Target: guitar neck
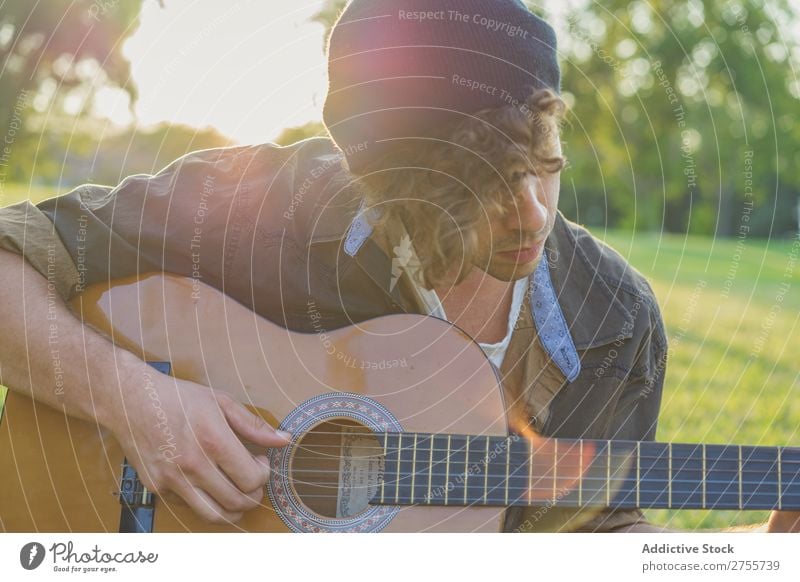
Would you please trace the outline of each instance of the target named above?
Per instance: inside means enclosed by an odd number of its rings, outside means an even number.
[[[545,439],[533,446],[524,438],[411,433],[385,433],[379,436],[384,450],[383,478],[371,504],[464,505],[556,505],[570,507],[599,506],[617,508],[770,509],[800,510],[800,448],[594,440]]]

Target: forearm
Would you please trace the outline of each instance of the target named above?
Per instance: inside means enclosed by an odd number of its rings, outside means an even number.
[[[50,282],[20,256],[0,249],[0,271],[3,275],[0,285],[0,318],[4,323],[4,331],[0,345],[0,383],[17,392],[29,395],[38,401],[63,410],[69,415],[85,419],[95,419],[108,428],[114,416],[122,407],[118,387],[124,377],[138,372],[145,364],[131,353],[116,347],[107,339],[91,328],[82,324],[69,310]]]

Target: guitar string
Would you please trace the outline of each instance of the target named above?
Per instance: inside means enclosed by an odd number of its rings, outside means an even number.
[[[769,491],[751,493],[751,495],[772,495],[776,494],[774,487],[778,485],[776,480],[766,480],[762,481],[743,481],[742,485],[773,486]],[[583,478],[573,477],[556,477],[554,481],[579,482],[590,482],[594,481],[607,483],[609,481],[604,477],[583,476]],[[738,480],[705,480],[705,484],[728,484],[734,488],[738,486]],[[668,481],[674,484],[685,483],[700,483],[694,479],[673,479]],[[644,483],[667,482],[666,479],[643,478],[638,481]],[[316,474],[321,473],[338,473],[338,471],[296,471],[291,471],[292,476],[299,472]],[[293,482],[311,484],[333,483],[333,481],[320,482],[310,481],[299,481],[293,479]],[[494,479],[500,479],[505,482],[505,474],[491,474],[487,477]],[[535,481],[552,483],[554,479],[550,477],[539,477]],[[630,480],[621,477],[611,480],[626,484]],[[430,473],[417,471],[414,475],[427,477]],[[400,480],[411,480],[411,472],[402,476]],[[431,477],[445,477],[446,473],[431,473]],[[511,475],[511,477],[524,478],[527,482],[527,474]],[[800,491],[794,492],[787,491],[786,495],[800,495]],[[469,476],[477,475],[484,477],[484,473],[474,472]],[[397,483],[396,479],[391,481],[384,481],[384,484]],[[450,475],[463,476],[464,472],[457,472]],[[789,484],[781,482],[783,486],[800,484],[800,482]],[[686,490],[681,493],[688,493]]]
[[[737,468],[724,468],[717,465],[729,463],[739,464],[739,459],[727,459],[713,456],[699,457],[695,456],[639,455],[639,461],[667,461],[671,458],[673,465],[673,472],[681,470],[690,471],[700,469],[691,467],[688,463],[695,462],[700,463],[704,460],[711,463],[710,470],[722,471],[726,470],[740,472]],[[383,447],[357,447],[361,450],[370,449],[381,451],[375,454],[343,456],[324,453],[313,455],[293,455],[293,459],[341,460],[342,458],[359,459],[385,458]],[[759,473],[763,470],[743,466],[745,465],[764,464],[777,468],[777,459],[763,459],[750,457],[742,460],[741,472],[748,472]],[[321,448],[333,448],[341,450],[341,445],[315,445],[304,447],[295,447],[291,450],[301,451],[307,453],[315,453]],[[613,461],[634,461],[637,457],[633,454],[629,454],[612,452],[609,458]],[[432,449],[436,452],[446,453],[446,457],[452,458],[465,453],[465,448],[458,449]],[[538,462],[535,456],[540,455],[540,462],[546,462],[552,459],[553,454],[545,451],[533,451],[534,463]],[[532,456],[530,451],[511,451],[511,459],[522,457],[525,461]],[[608,459],[609,455],[602,452],[592,454],[590,462],[601,461],[605,463]],[[386,449],[387,453],[404,453],[413,454],[414,448],[399,448],[394,447]],[[560,461],[557,466],[570,467],[574,466],[566,463],[566,459],[575,455],[568,452],[559,454]],[[800,466],[800,461],[781,459],[781,466],[794,465]],[[497,453],[494,457],[501,459],[496,462],[504,462],[505,454]],[[429,453],[430,449],[417,447],[417,452]],[[444,463],[446,459],[436,460],[436,463]],[[411,462],[410,459],[401,459],[400,462]],[[396,458],[391,458],[391,462],[396,462]],[[481,453],[481,460],[486,456]],[[655,470],[652,466],[647,470]]]
[[[747,445],[741,445],[741,448],[753,448],[748,457],[743,458],[743,462],[765,462],[769,459],[754,459],[753,454],[758,453],[776,453],[780,449],[782,455],[789,453],[800,453],[800,447],[775,447]],[[359,433],[343,434],[339,432],[314,432],[306,434],[305,439],[313,435],[324,435],[340,437],[345,436],[369,436],[377,439],[388,434],[386,433]],[[700,452],[702,445],[674,443],[672,459],[703,460],[703,455],[684,454],[674,454],[675,446],[691,446]],[[713,452],[718,447],[726,450],[717,450],[718,454],[732,453],[737,455],[736,461],[738,462],[738,449],[740,445],[722,445],[711,444],[706,446],[706,453]],[[565,456],[579,446],[580,441],[545,439],[549,442],[564,444],[572,443],[561,456]],[[608,447],[609,440],[587,440],[583,443],[591,443],[600,445],[594,454],[604,454]],[[307,445],[295,445],[295,448],[341,448],[341,444],[309,444]],[[639,455],[639,459],[660,458],[669,458],[665,448],[664,453],[656,455],[648,454]],[[635,447],[623,452],[613,451],[611,456],[634,456]],[[466,447],[452,448],[434,448],[434,452],[456,452],[463,451]],[[422,441],[418,443],[417,450],[429,452],[431,448],[423,446],[426,440],[431,440],[429,436],[423,436]],[[368,449],[382,452],[385,447],[378,445],[357,446],[360,450]],[[646,447],[657,446],[666,446],[670,443],[642,441],[641,445]],[[393,450],[410,451],[414,449],[408,446],[400,447],[388,447]],[[782,459],[782,463],[794,463],[800,465],[800,459]],[[609,441],[619,446],[636,441]],[[536,452],[547,453],[546,444],[537,448]],[[399,434],[410,435],[419,435],[419,433],[388,433],[391,437]],[[511,450],[512,454],[523,454],[530,451]],[[509,437],[499,441],[495,445],[505,442],[510,442]],[[504,438],[496,437],[476,436],[475,438]],[[708,460],[716,457],[706,454],[705,459]],[[449,435],[455,437],[468,438],[462,435]],[[435,435],[440,438],[448,435]]]
[[[688,461],[696,460],[700,461],[704,458],[708,460],[717,458],[721,461],[729,460],[739,462],[738,451],[733,451],[736,456],[736,459],[725,459],[723,455],[703,455],[663,454],[641,454],[637,456],[641,459],[666,459],[670,458]],[[292,445],[294,450],[313,450],[327,448],[341,449],[342,444],[304,444]],[[548,455],[552,456],[552,451],[548,448],[541,448],[536,449],[510,450],[511,455],[535,454]],[[390,446],[385,450],[396,451],[415,451],[430,452],[431,448],[422,446],[418,443],[418,447],[408,446]],[[777,457],[773,459],[761,458],[760,456],[750,455],[742,458],[742,462],[777,462]],[[612,451],[610,456],[636,458],[635,448],[624,451]],[[465,451],[466,447],[459,446],[458,448],[433,448],[433,452],[457,453]],[[578,447],[571,447],[565,451],[559,447],[559,457],[565,457],[579,454]],[[355,445],[360,450],[372,450],[382,452],[386,449],[382,446],[365,445],[367,446]],[[603,455],[603,459],[608,453],[608,446],[591,454],[594,456]],[[782,459],[782,463],[789,463],[800,464],[800,460]],[[500,452],[504,453],[510,449],[505,448]],[[373,456],[382,456],[382,454],[377,454]],[[589,456],[588,452],[585,456]]]
[[[545,499],[552,499],[553,488],[549,484],[545,486],[509,486],[507,491],[520,493],[529,492],[532,496],[542,492],[546,495],[536,496]],[[723,496],[735,496],[738,504],[738,491],[734,488],[729,491],[722,491],[706,492],[706,498],[715,499],[718,504]],[[324,483],[299,481],[294,483],[295,487],[299,485],[321,489],[327,489],[338,492],[340,488]],[[700,488],[690,491],[673,492],[673,496],[685,504],[688,498],[702,494]],[[667,490],[663,488],[652,489],[640,488],[639,492],[640,496],[649,495],[667,497]],[[411,496],[412,490],[409,486],[399,486],[393,481],[384,485],[390,489],[399,490],[401,496]],[[635,489],[613,489],[615,498],[623,500],[635,494]],[[775,498],[775,494],[747,494],[744,498],[751,504],[766,496],[768,500]],[[782,501],[793,504],[800,503],[800,493],[788,493],[781,496]],[[585,497],[604,493],[609,489],[606,487],[591,489],[584,488],[582,492]],[[495,485],[487,490],[487,494],[505,494],[506,488],[500,485]],[[577,487],[560,490],[559,498],[563,499],[570,495],[577,493]],[[350,489],[358,490],[377,491],[379,484],[363,486],[355,486]],[[483,496],[484,489],[480,485],[466,489],[476,495]],[[443,497],[443,492],[438,495],[431,495],[430,499]],[[421,484],[413,490],[426,489]],[[308,495],[298,493],[299,498],[303,498]],[[331,497],[337,497],[339,493],[327,495]],[[419,496],[424,499],[428,494]],[[440,484],[436,489],[442,489]]]
[[[706,474],[713,472],[718,473],[722,473],[726,472],[734,474],[756,474],[761,475],[770,470],[777,471],[777,467],[772,462],[765,470],[747,469],[740,470],[733,468],[723,468],[712,466],[706,468]],[[606,467],[598,465],[594,466],[594,463],[599,461],[605,465],[605,459],[599,460],[595,459],[587,466],[581,463],[577,464],[570,464],[562,462],[557,463],[557,467],[565,469],[583,468],[589,470],[594,467],[606,471]],[[374,454],[373,456],[331,457],[326,457],[325,462],[341,461],[343,459],[357,460],[382,458]],[[702,472],[702,468],[673,467],[672,474],[685,473]],[[645,473],[649,473],[657,471],[665,471],[670,472],[666,468],[648,467],[647,469],[641,468],[640,470]],[[299,456],[292,458],[295,460],[309,460],[320,461],[320,457],[314,456]],[[484,456],[479,459],[468,463],[470,466],[479,465],[485,465]],[[789,477],[796,478],[797,483],[800,483],[800,472],[789,473]],[[527,470],[528,464],[514,465],[515,470]],[[435,465],[445,465],[447,460],[440,460],[433,463]],[[500,459],[489,464],[504,464],[504,460]],[[617,463],[614,465],[618,471],[624,464]],[[793,483],[793,479],[781,479],[785,483]],[[462,458],[456,462],[460,464],[465,462]],[[411,463],[411,460],[404,460],[400,463]],[[390,463],[397,463],[396,459],[391,459]],[[312,471],[316,469],[301,469],[307,471]],[[650,476],[654,479],[658,479],[660,477]],[[534,467],[537,465],[534,460]],[[318,471],[326,471],[321,469]],[[505,475],[504,471],[501,475]],[[335,472],[335,470],[328,470]]]
[[[614,446],[634,446],[638,444],[643,447],[666,447],[671,445],[674,451],[676,447],[691,447],[699,452],[704,447],[711,450],[738,452],[739,447],[752,449],[753,452],[774,452],[779,449],[783,452],[800,454],[800,447],[790,446],[735,444],[723,444],[713,443],[709,444],[695,443],[651,441],[612,440],[606,439],[573,439],[567,438],[538,436],[537,439],[550,443],[557,443],[571,447],[579,447],[581,442],[595,444],[603,448],[607,448],[609,441]],[[372,437],[376,440],[386,438],[393,438],[401,436],[405,438],[418,437],[418,443],[450,437],[454,439],[498,439],[498,442],[510,442],[513,437],[501,435],[475,435],[440,433],[395,432],[374,432],[365,427],[357,426],[362,430],[346,433],[339,431],[322,431],[314,430],[306,431],[300,440],[310,438],[318,435],[339,437],[346,436]],[[519,436],[513,442],[526,443],[533,439]],[[353,428],[353,425],[339,425],[329,422],[323,424],[331,424],[345,428]]]

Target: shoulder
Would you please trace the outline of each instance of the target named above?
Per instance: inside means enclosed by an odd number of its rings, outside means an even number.
[[[356,214],[358,194],[353,177],[342,165],[343,155],[329,137],[314,137],[284,146],[273,143],[209,149],[192,152],[176,160],[154,176],[134,176],[128,179],[126,186],[137,188],[144,184],[151,193],[178,194],[183,197],[192,197],[208,190],[220,204],[235,205],[244,220],[257,218],[259,229],[269,238],[280,235],[285,231],[294,242],[303,247],[311,240],[341,237]]]
[[[582,260],[585,266],[590,268],[592,275],[602,279],[607,285],[617,291],[618,298],[631,306],[636,299],[649,303],[657,308],[657,299],[647,278],[615,249],[591,233],[588,228],[563,218],[563,225],[570,234],[574,242],[576,258]]]
[[[269,142],[260,144],[213,148],[191,152],[179,158],[160,171],[157,176],[165,175],[194,174],[205,172],[215,176],[232,176],[245,177],[249,175],[272,175],[295,179],[299,176],[322,172],[333,164],[325,165],[325,159],[337,158],[339,155],[331,139],[318,137],[304,140],[284,146]]]

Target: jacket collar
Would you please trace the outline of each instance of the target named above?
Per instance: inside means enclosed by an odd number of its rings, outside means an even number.
[[[589,233],[570,222],[559,211],[552,231],[545,244],[548,255],[548,268],[561,309],[577,349],[590,349],[620,340],[632,338],[634,318],[621,299],[621,289],[606,279],[601,271],[600,261],[595,250],[598,244]]]

